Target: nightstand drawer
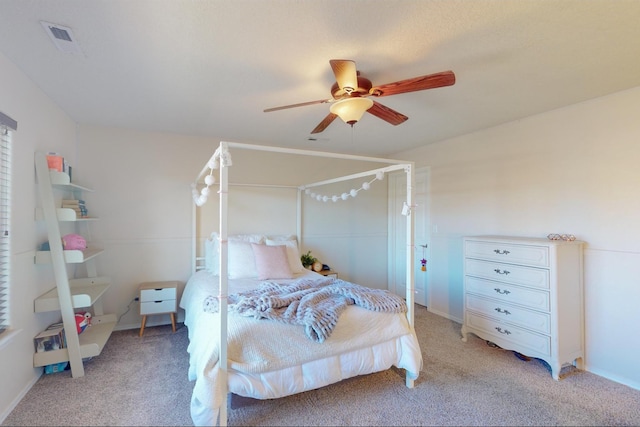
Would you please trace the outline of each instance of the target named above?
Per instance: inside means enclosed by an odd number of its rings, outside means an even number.
[[[140,315],[148,315],[166,313],[175,312],[177,308],[177,300],[154,301],[140,302]]]
[[[176,288],[174,287],[170,288],[140,289],[140,303],[168,300],[176,300]]]

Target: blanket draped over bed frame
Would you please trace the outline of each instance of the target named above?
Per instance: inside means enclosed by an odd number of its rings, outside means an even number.
[[[327,339],[334,329],[341,313],[350,305],[356,305],[369,310],[378,312],[399,313],[407,312],[407,307],[404,299],[386,290],[374,289],[362,286],[339,279],[329,278],[319,281],[301,279],[289,284],[280,284],[272,282],[265,282],[253,290],[228,296],[229,310],[244,316],[260,319],[267,319],[304,326],[306,336],[313,341],[321,343]],[[212,307],[205,304],[205,310]]]

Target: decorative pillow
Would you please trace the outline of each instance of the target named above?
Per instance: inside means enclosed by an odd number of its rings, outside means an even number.
[[[267,238],[265,243],[269,246],[285,246],[288,260],[290,268],[293,273],[299,273],[306,272],[301,262],[298,246],[297,240],[294,236],[286,240],[275,239]]]
[[[271,246],[252,243],[251,246],[255,256],[255,263],[259,280],[276,279],[292,279],[294,276],[290,268],[285,245],[281,245]]]
[[[255,278],[259,275],[257,274],[255,258],[252,248],[253,243],[239,240],[228,240],[228,278],[230,279]]]

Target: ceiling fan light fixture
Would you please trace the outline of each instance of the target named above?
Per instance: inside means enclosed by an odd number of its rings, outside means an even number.
[[[348,98],[333,103],[330,108],[330,112],[337,115],[339,117],[346,123],[352,126],[361,119],[361,118],[366,111],[373,106],[373,101],[367,98],[359,97],[354,97]]]

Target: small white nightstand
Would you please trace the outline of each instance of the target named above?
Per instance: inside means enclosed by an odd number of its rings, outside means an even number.
[[[165,281],[163,282],[147,282],[139,284],[139,299],[140,315],[143,316],[139,336],[143,335],[147,317],[149,315],[170,314],[171,318],[173,332],[175,333],[176,329],[175,320],[175,314],[177,311],[177,289],[179,281]]]

